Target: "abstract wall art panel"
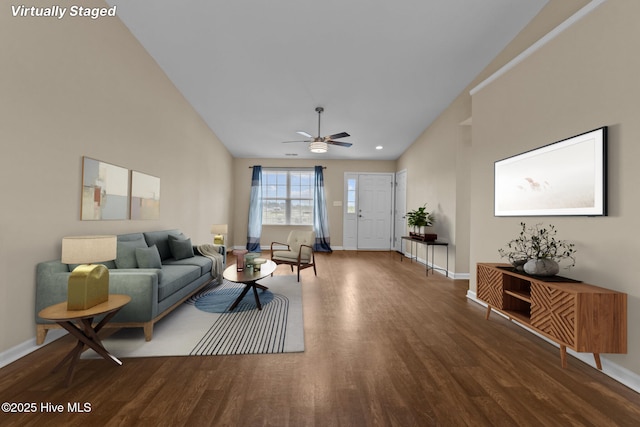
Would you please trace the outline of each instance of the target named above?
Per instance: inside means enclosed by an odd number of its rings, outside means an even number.
[[[128,215],[129,187],[129,173],[128,169],[83,156],[83,179],[81,201],[81,220],[126,220]]]
[[[131,198],[131,220],[155,220],[160,218],[160,178],[135,171],[132,171]]]

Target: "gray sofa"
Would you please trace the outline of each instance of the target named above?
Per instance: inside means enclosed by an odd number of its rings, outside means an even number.
[[[158,231],[117,235],[118,253],[116,260],[103,263],[109,270],[109,293],[130,295],[132,299],[109,323],[106,327],[143,327],[146,340],[151,341],[154,324],[196,292],[219,277],[223,271],[216,271],[216,264],[212,258],[200,255],[197,247],[193,246],[190,240],[178,230]],[[67,286],[70,273],[75,267],[56,260],[39,263],[37,267],[35,312],[37,344],[42,344],[49,329],[60,328],[58,324],[39,318],[38,313],[45,307],[67,300]],[[215,245],[222,257],[222,269],[226,261],[226,247]]]

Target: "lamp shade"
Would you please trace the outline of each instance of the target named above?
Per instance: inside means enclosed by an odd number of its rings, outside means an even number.
[[[213,224],[211,228],[211,234],[227,234],[228,230],[228,228],[227,224]]]
[[[78,236],[64,237],[62,240],[62,253],[61,262],[68,264],[87,264],[103,262],[116,259],[117,253],[117,239],[115,235],[99,235],[97,236]]]
[[[324,153],[328,151],[328,145],[326,142],[318,141],[314,141],[309,144],[309,150],[314,153]]]

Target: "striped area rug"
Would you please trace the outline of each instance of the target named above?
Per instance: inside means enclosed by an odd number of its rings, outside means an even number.
[[[204,291],[190,300],[199,310],[209,311],[223,307],[223,311],[215,322],[190,353],[196,355],[275,353],[284,353],[287,334],[287,323],[290,302],[288,297],[278,294],[274,294],[270,291],[258,291],[262,306],[262,310],[257,309],[253,292],[249,291],[233,312],[226,311],[242,290],[237,284],[225,281],[223,285],[208,292]]]
[[[263,278],[259,283],[268,287],[268,291],[258,291],[262,306],[262,311],[257,309],[252,291],[250,290],[233,312],[226,311],[243,289],[243,285],[225,281],[222,285],[205,289],[195,295],[155,325],[152,341],[146,343],[142,328],[133,328],[123,329],[102,341],[106,349],[120,358],[144,357],[284,353],[304,351],[304,336],[301,283],[297,283],[295,274]],[[83,353],[82,358],[100,358],[91,349]]]

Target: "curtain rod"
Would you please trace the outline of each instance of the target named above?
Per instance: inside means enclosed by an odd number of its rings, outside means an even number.
[[[314,169],[314,167],[313,166],[309,167],[279,167],[263,166],[263,169],[277,169],[290,170],[294,170],[299,169],[297,170],[304,169]],[[254,166],[250,166],[247,168],[253,169]],[[325,169],[328,168],[324,166],[321,168]]]

